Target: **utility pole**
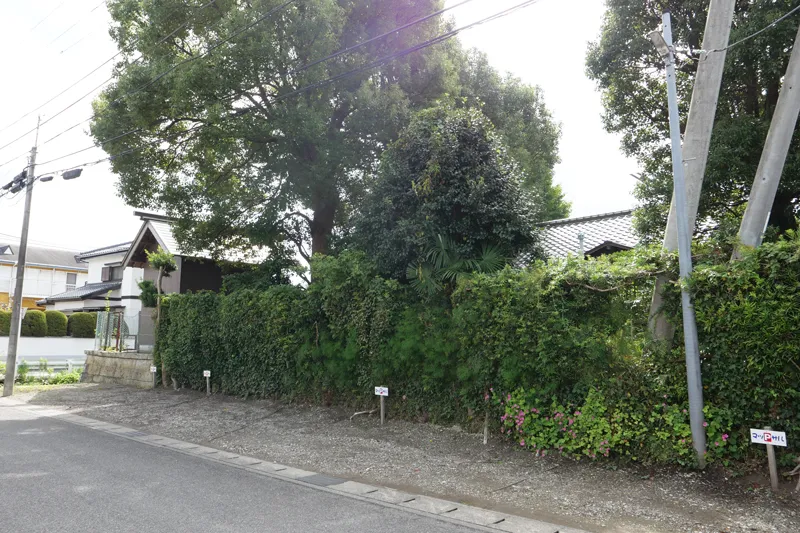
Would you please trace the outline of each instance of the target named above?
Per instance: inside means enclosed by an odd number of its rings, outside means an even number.
[[[739,229],[737,246],[734,250],[732,260],[740,260],[743,252],[747,247],[755,248],[760,245],[770,214],[800,111],[800,29],[798,29],[790,59],[770,126],[768,134],[743,218]]]
[[[689,225],[680,130],[680,121],[677,94],[674,55],[672,40],[671,23],[669,9],[663,12],[663,34],[657,31],[648,34],[665,62],[668,94],[670,134],[671,140],[674,185],[673,196],[675,200],[681,287],[682,309],[690,420],[693,443],[697,456],[698,467],[705,468],[706,437],[704,428],[703,399],[698,340],[694,310],[687,284],[692,272],[691,245],[692,232]]]
[[[19,249],[15,285],[14,299],[13,303],[6,362],[6,369],[3,396],[11,396],[13,392],[16,369],[16,362],[19,336],[20,332],[23,295],[24,276],[26,263],[27,247],[35,168],[40,118],[37,125],[34,147],[32,147],[25,182],[25,200],[24,215]]]
[[[702,45],[703,49],[698,63],[683,144],[684,151],[688,214],[690,233],[693,235],[719,95],[736,0],[711,0],[709,7]],[[667,281],[666,276],[659,276],[656,280],[650,311],[650,330],[654,338],[660,340],[670,340],[674,334],[673,329],[661,311],[663,305],[662,290]],[[676,201],[673,194],[663,244],[664,250],[673,251],[678,250]]]

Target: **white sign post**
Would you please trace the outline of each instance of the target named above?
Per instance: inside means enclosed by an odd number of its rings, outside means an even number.
[[[150,371],[153,377],[153,386],[154,390],[156,387],[157,381],[157,367],[155,366],[150,366]]]
[[[775,457],[774,446],[781,446],[785,447],[788,445],[785,432],[774,431],[768,426],[763,429],[750,429],[751,443],[766,444],[772,491],[775,492],[778,490],[778,479],[777,466]]]
[[[385,418],[385,397],[388,397],[389,393],[388,387],[376,386],[375,389],[375,395],[378,395],[380,398],[381,424],[383,426]]]
[[[211,374],[210,370],[204,370],[202,375],[206,378],[207,390],[207,396],[210,396],[211,393],[210,388],[210,380]]]

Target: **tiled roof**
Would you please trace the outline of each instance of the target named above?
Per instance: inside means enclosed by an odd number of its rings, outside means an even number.
[[[91,283],[66,292],[50,296],[42,300],[43,303],[52,303],[58,301],[81,300],[104,294],[111,290],[115,290],[121,287],[121,281],[111,281],[113,282]]]
[[[638,245],[638,239],[633,230],[633,210],[615,212],[590,216],[556,220],[545,222],[540,225],[542,233],[542,246],[546,256],[557,258],[565,257],[570,254],[579,255],[580,251],[579,234],[583,234],[584,240],[583,249],[585,253],[589,253],[605,244],[610,244],[625,248],[630,248]]]
[[[93,250],[82,252],[76,256],[76,260],[83,261],[89,258],[113,254],[124,253],[130,248],[131,242],[126,242]]]
[[[41,266],[66,268],[81,271],[85,271],[86,267],[78,262],[75,257],[78,252],[66,250],[29,245],[27,250],[26,263],[29,266]],[[4,253],[0,254],[0,263],[7,264],[16,264],[18,260],[19,245],[15,244],[8,244],[2,243],[0,246]]]

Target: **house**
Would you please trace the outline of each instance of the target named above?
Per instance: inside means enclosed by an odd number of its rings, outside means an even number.
[[[85,283],[60,293],[52,295],[37,302],[39,306],[44,306],[49,310],[57,310],[69,314],[80,312],[102,311],[108,308],[115,311],[124,311],[126,315],[137,315],[141,310],[138,283],[143,278],[143,270],[139,268],[123,269],[122,260],[132,244],[127,242],[76,254],[74,257],[77,262],[86,266],[88,273]]]
[[[222,285],[222,270],[217,261],[184,252],[174,238],[171,219],[165,216],[135,211],[142,223],[132,241],[80,253],[75,256],[75,260],[86,267],[88,273],[85,284],[40,300],[37,304],[69,314],[80,311],[103,311],[107,309],[115,313],[115,320],[124,321],[124,327],[111,327],[126,332],[125,346],[143,351],[153,347],[153,330],[152,309],[144,308],[139,298],[140,292],[139,283],[144,280],[156,282],[159,273],[148,265],[146,251],[155,252],[159,247],[173,255],[178,269],[162,280],[162,289],[165,294],[205,290],[219,291]]]
[[[88,267],[76,259],[77,252],[54,248],[29,245],[27,250],[26,265],[23,282],[22,307],[26,309],[43,308],[37,302],[45,297],[71,290],[86,283],[88,276]],[[0,244],[0,308],[10,306],[15,287],[19,247],[15,244]]]
[[[569,255],[593,257],[630,249],[637,245],[639,241],[633,229],[633,209],[589,216],[555,220],[541,223],[541,244],[546,257],[551,258],[564,258]]]

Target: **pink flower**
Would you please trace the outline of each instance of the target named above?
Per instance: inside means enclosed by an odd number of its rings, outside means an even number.
[[[507,401],[510,401],[511,399],[511,394],[508,394],[507,397]]]
[[[687,412],[687,410],[685,409],[682,410],[683,414],[686,414]]]
[[[719,442],[715,442],[715,446],[719,446],[720,445]]]
[[[520,446],[524,447],[525,446],[525,442],[524,440],[520,440]]]
[[[493,388],[488,389],[491,391],[489,392],[493,392],[494,391]]]
[[[729,436],[727,433],[722,435],[722,440],[724,441],[728,441],[726,440],[730,437]]]
[[[685,444],[685,439],[681,439],[680,442],[681,444]]]
[[[489,395],[487,392],[484,397],[485,400],[488,400],[490,396]]]
[[[666,399],[668,396],[669,395],[665,394],[662,396]]]
[[[572,425],[574,423],[574,419],[570,418],[568,422],[568,425]]]
[[[708,425],[708,423],[704,421],[703,423],[703,427],[707,427]]]
[[[581,412],[579,411],[575,411],[575,413],[574,413],[576,417],[579,416],[581,416]]]

